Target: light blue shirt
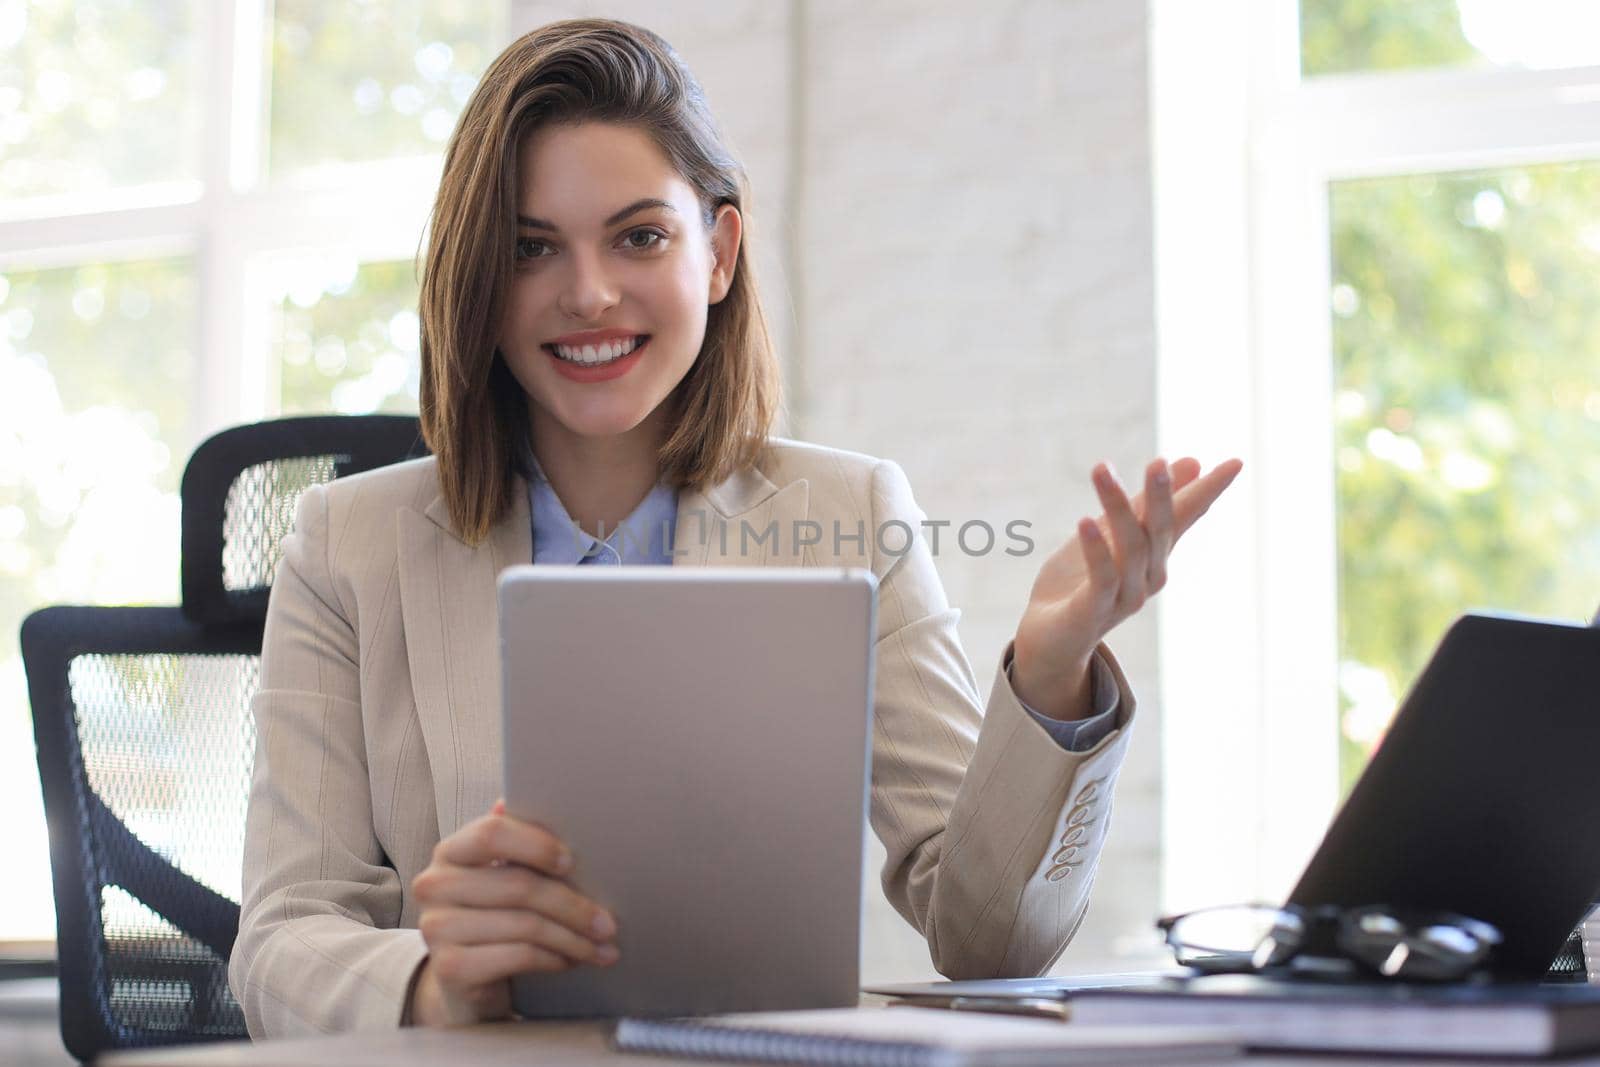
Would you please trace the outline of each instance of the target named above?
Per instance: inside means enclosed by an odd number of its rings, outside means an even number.
[[[644,565],[670,565],[672,561],[672,541],[677,512],[677,492],[667,485],[658,483],[624,520],[602,541],[581,528],[570,516],[535,460],[527,457],[531,471],[528,487],[535,564]]]
[[[677,512],[677,491],[660,482],[603,541],[575,524],[529,450],[522,455],[530,471],[528,482],[534,563],[576,565],[670,565]],[[1042,715],[1024,702],[1022,706],[1058,744],[1068,751],[1087,751],[1114,729],[1120,694],[1110,671],[1097,653],[1091,660],[1094,705],[1100,711],[1082,720],[1063,722]],[[1009,680],[1012,665],[1008,656],[1005,668]]]

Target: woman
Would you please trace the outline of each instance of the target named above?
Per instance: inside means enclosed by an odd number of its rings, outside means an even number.
[[[1046,558],[984,709],[925,540],[873,535],[890,524],[917,531],[924,516],[894,462],[769,436],[778,380],[744,239],[742,171],[723,146],[699,88],[665,41],[629,24],[584,19],[550,25],[517,41],[493,63],[468,104],[448,150],[423,272],[421,418],[433,456],[306,492],[272,593],[257,700],[258,744],[247,832],[242,921],[230,978],[255,1036],[504,1017],[512,974],[613,964],[626,949],[626,915],[611,916],[566,879],[574,858],[548,829],[508,817],[500,803],[494,582],[501,568],[521,562],[869,566],[879,579],[871,820],[888,853],[881,880],[890,902],[927,937],[936,967],[951,977],[1040,973],[1056,959],[1082,920],[1135,700],[1102,637],[1163,585],[1171,543],[1218,497],[1240,468],[1232,461],[1201,477],[1194,460],[1150,464],[1142,494],[1131,502],[1105,465],[1093,477],[1105,512]],[[844,533],[801,546],[787,532],[809,523]],[[776,522],[778,543],[745,538]]]

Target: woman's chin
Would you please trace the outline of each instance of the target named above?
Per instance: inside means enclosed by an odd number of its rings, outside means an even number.
[[[649,409],[630,405],[627,409],[612,409],[600,411],[558,412],[554,418],[566,431],[576,437],[591,438],[604,438],[620,436],[637,428],[649,414]]]

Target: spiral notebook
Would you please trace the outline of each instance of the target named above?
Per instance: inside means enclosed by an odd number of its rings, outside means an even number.
[[[842,1067],[1058,1067],[1089,1065],[1211,1063],[1243,1055],[1237,1035],[1215,1028],[1086,1027],[1052,1021],[917,1007],[896,1006],[736,1014],[701,1018],[621,1019],[611,1041],[617,1050],[700,1060],[721,1060]]]

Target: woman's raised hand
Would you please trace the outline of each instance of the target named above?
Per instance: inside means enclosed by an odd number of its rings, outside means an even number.
[[[410,887],[421,905],[419,926],[430,952],[412,988],[410,1018],[415,1025],[444,1025],[505,1018],[511,1013],[510,977],[527,972],[561,972],[584,963],[607,967],[618,959],[615,919],[597,904],[575,891],[565,879],[572,869],[573,857],[562,841],[543,827],[508,816],[501,800],[487,814],[463,826],[436,845],[430,865],[416,875]]]
[[[1242,460],[1230,459],[1201,476],[1199,461],[1185,457],[1169,466],[1159,458],[1146,467],[1144,491],[1130,500],[1108,464],[1098,465],[1092,479],[1105,512],[1096,519],[1082,518],[1075,534],[1046,559],[1033,586],[1015,638],[1012,683],[1019,698],[1045,715],[1062,719],[1080,718],[1091,711],[1088,668],[1094,649],[1111,629],[1133,614],[1166,583],[1168,557],[1177,539],[1212,505],[1242,469]]]

